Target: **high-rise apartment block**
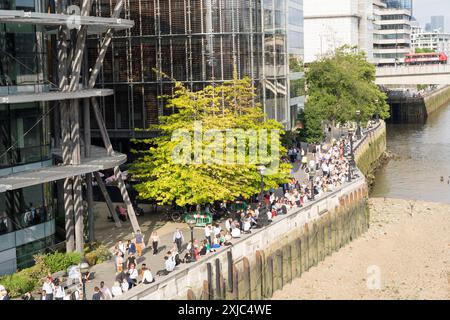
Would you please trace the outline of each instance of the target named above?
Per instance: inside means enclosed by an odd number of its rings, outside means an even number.
[[[368,60],[372,62],[373,54],[373,5],[372,0],[336,0],[332,1],[324,0],[304,0],[305,24],[305,62],[309,63],[333,51],[337,48],[346,45],[356,46],[361,50],[367,53]]]
[[[411,49],[411,28],[412,0],[385,0],[383,1],[374,1],[374,16],[378,17],[374,21],[374,59],[376,64],[381,65],[394,65],[402,63],[406,54],[410,53]]]

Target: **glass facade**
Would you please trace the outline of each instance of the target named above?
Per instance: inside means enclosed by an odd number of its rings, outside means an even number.
[[[33,25],[23,24],[0,24],[0,95],[13,94],[23,92],[32,92],[45,90],[48,86],[46,64],[44,62],[47,58],[46,48],[41,28]],[[30,0],[0,0],[0,9],[9,9],[31,11],[36,11],[36,7],[40,1]]]
[[[53,205],[53,184],[49,183],[46,183],[12,191],[8,191],[4,193],[0,193],[0,235],[16,231],[53,220],[55,217],[55,213]]]
[[[288,52],[288,19],[294,25],[299,25],[302,15],[302,10],[294,11],[292,17],[287,17],[288,0],[135,0],[127,2],[123,17],[135,20],[135,28],[116,34],[112,44],[112,49],[108,51],[99,84],[115,90],[115,96],[104,98],[102,104],[107,126],[112,137],[118,136],[113,132],[127,131],[131,132],[136,128],[146,127],[157,122],[159,116],[172,112],[164,107],[166,101],[160,96],[173,93],[173,79],[180,80],[193,90],[198,90],[213,83],[219,83],[232,79],[235,69],[239,77],[249,76],[258,90],[258,98],[268,115],[289,126],[288,89],[289,83]],[[98,15],[109,15],[115,1],[105,0],[95,0],[95,7]],[[98,41],[93,38],[89,44],[90,50],[98,50]],[[291,33],[295,43],[302,42],[302,36]],[[163,72],[167,77],[160,76]],[[302,1],[291,1],[297,3]]]
[[[43,161],[51,160],[50,135],[50,129],[48,117],[44,117],[43,121],[37,122],[48,112],[46,104],[29,103],[25,104],[0,104],[0,170],[9,167]]]
[[[412,11],[413,7],[413,5],[412,0],[385,0],[386,5],[387,3],[387,8],[404,9],[406,9]]]
[[[290,0],[288,3],[288,41],[289,63],[289,73],[290,83],[289,88],[290,122],[291,120],[290,127],[293,128],[295,124],[299,111],[304,108],[305,84],[303,62],[304,64],[304,25],[303,4],[303,0]]]
[[[0,270],[0,274],[14,272],[16,267],[21,268],[29,266],[33,263],[32,255],[54,244],[55,214],[53,190],[53,183],[45,183],[24,188],[0,193]],[[0,176],[5,176],[12,173],[30,169],[36,166],[50,166],[52,157],[51,150],[51,133],[48,103],[34,102],[36,103],[8,104],[6,100],[0,99]],[[0,96],[49,91],[49,86],[47,64],[48,59],[47,48],[47,39],[40,27],[27,24],[9,24],[0,24]],[[33,0],[0,0],[0,9],[7,10],[42,11],[41,5],[47,1]]]

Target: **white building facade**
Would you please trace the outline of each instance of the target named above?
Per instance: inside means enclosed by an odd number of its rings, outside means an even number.
[[[305,62],[309,63],[319,58],[332,52],[336,49],[344,45],[349,45],[356,46],[367,53],[368,61],[373,61],[373,0],[304,0],[304,26],[305,48]]]
[[[420,28],[418,29],[413,29],[411,37],[411,46],[413,53],[417,49],[428,49],[437,52],[444,52],[448,56],[450,56],[450,33],[443,33],[438,30],[434,30],[433,32],[426,32]]]
[[[387,1],[374,1],[374,17],[378,17],[374,21],[374,29],[373,42],[374,48],[373,52],[375,63],[379,65],[394,65],[402,63],[406,54],[411,53],[411,28],[412,6],[407,2],[397,2],[395,3]]]

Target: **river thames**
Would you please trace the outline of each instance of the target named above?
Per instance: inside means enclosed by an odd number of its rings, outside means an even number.
[[[387,140],[388,150],[397,156],[376,173],[376,178],[371,195],[373,197],[382,197],[408,199],[450,203],[450,104],[431,115],[425,124],[387,124]],[[444,181],[440,182],[442,176]]]

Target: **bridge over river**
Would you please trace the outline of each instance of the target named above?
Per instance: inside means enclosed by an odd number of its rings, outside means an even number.
[[[431,65],[404,66],[384,67],[378,67],[376,71],[376,83],[380,85],[420,85],[418,84],[427,85],[433,84],[442,85],[450,85],[450,64],[435,64]]]

